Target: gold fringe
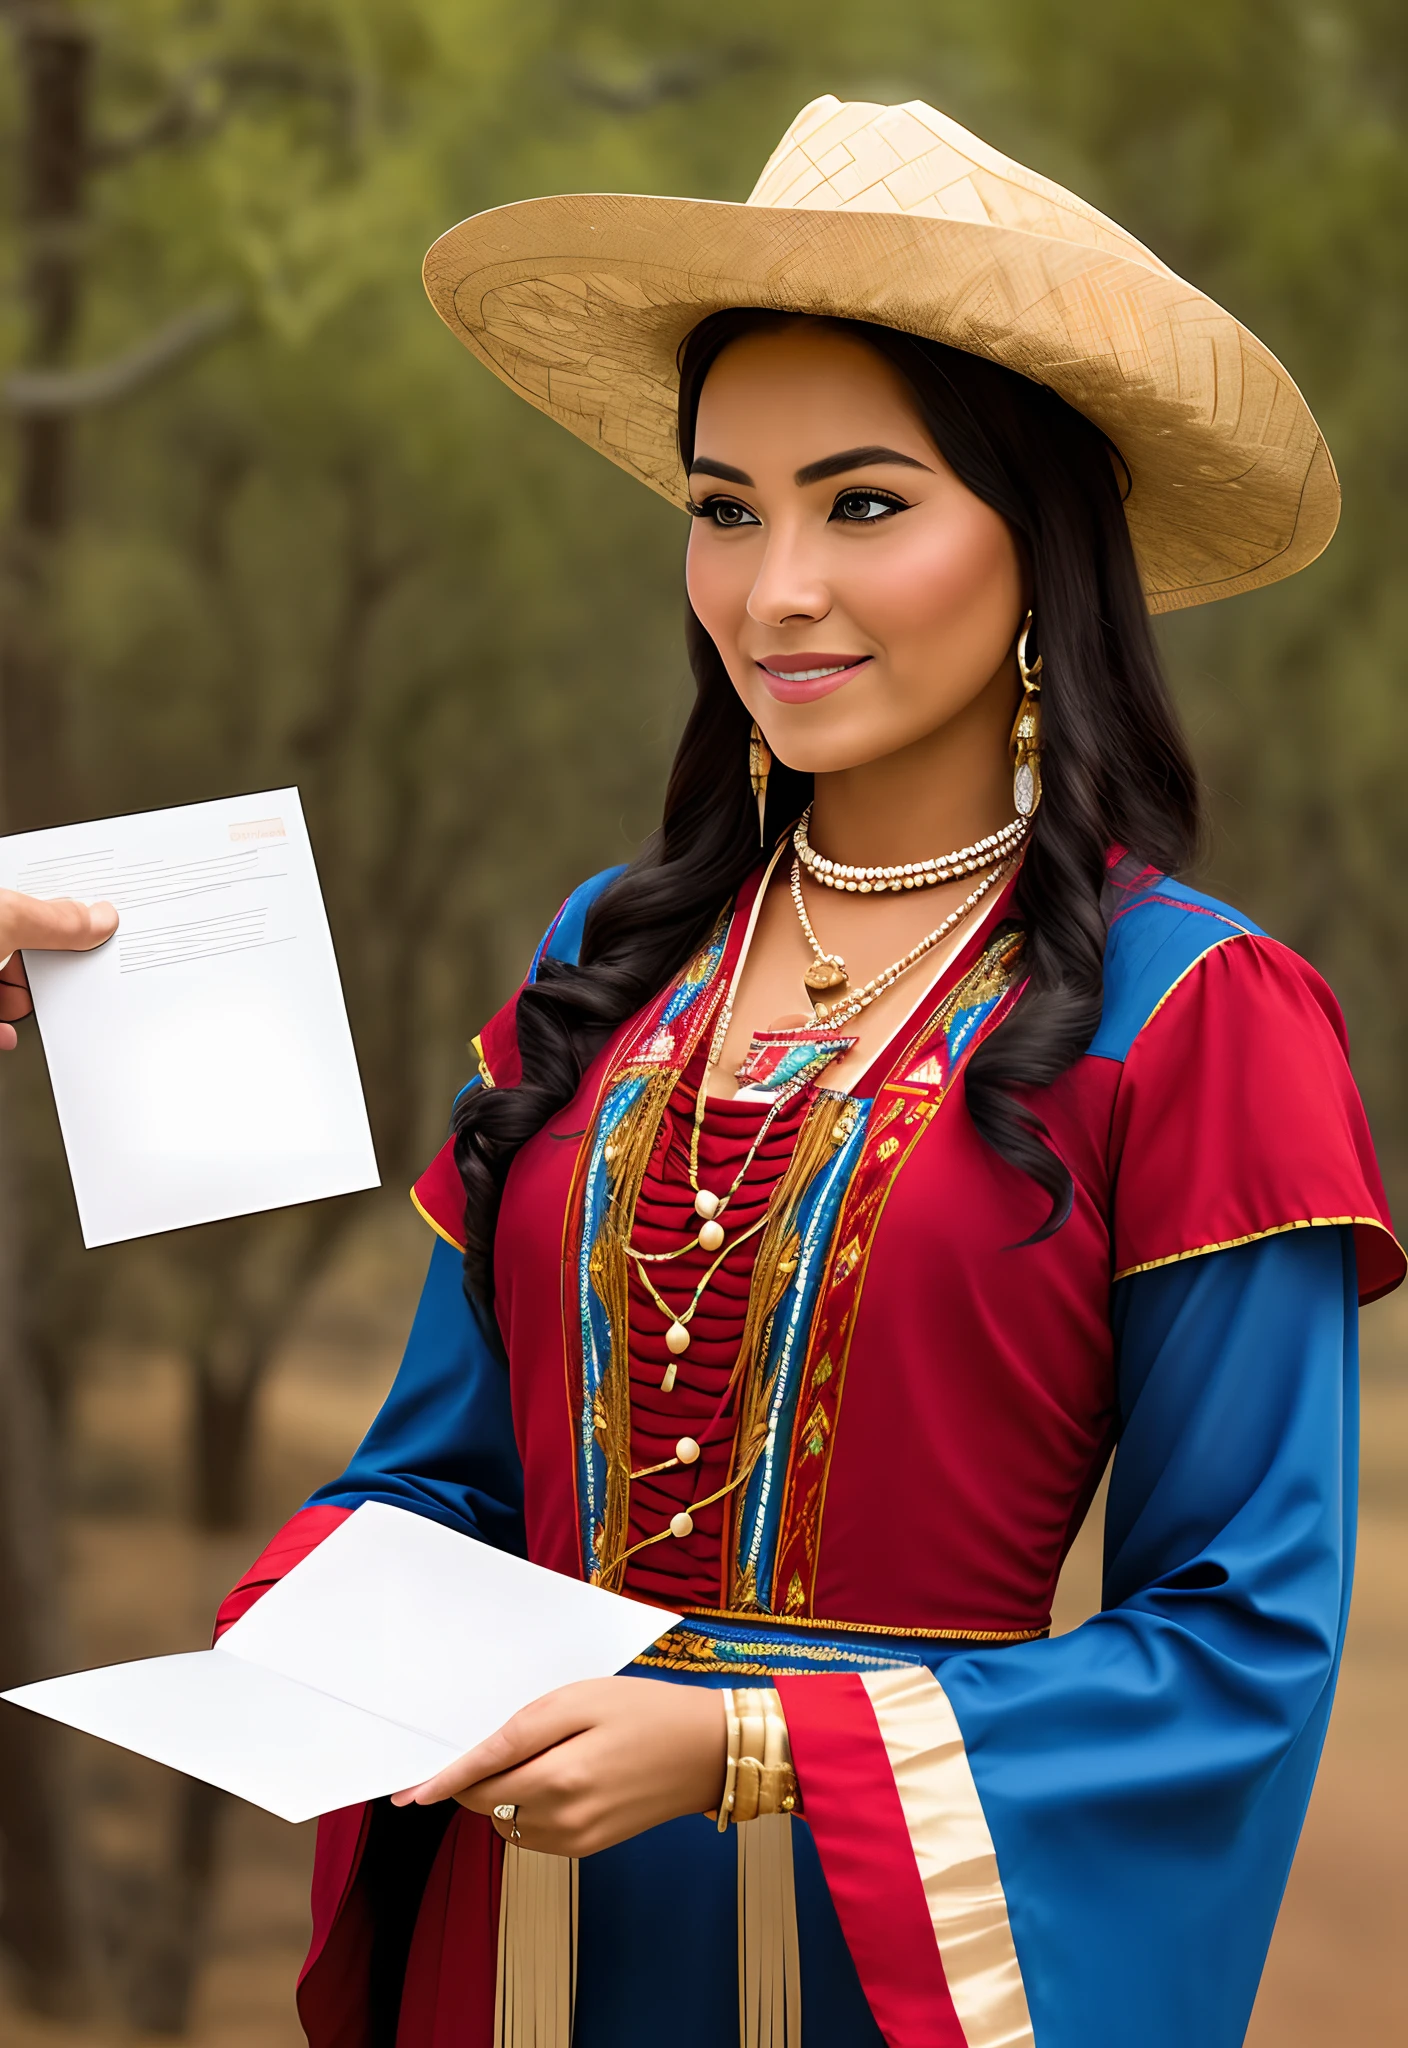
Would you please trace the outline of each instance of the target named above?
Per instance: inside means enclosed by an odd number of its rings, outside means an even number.
[[[570,2048],[576,1992],[578,1907],[578,1861],[505,1845],[500,1902],[494,2048]]]
[[[612,1357],[597,1395],[593,1423],[608,1464],[603,1522],[597,1536],[601,1584],[615,1591],[622,1579],[629,1515],[630,1432],[629,1377],[626,1358],[629,1292],[629,1263],[625,1248],[631,1236],[639,1193],[664,1112],[677,1079],[674,1069],[665,1068],[650,1076],[639,1100],[612,1134],[609,1168],[611,1199],[590,1259],[590,1279],[605,1309],[612,1340]]]
[[[799,1943],[790,1816],[777,1813],[743,1823],[735,1828],[738,1847],[738,1971],[740,2048],[801,2048],[802,2035]]]

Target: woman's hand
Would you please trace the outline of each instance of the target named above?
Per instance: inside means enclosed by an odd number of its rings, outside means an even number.
[[[726,1770],[726,1725],[722,1699],[716,1690],[641,1679],[611,1678],[576,1683],[547,1694],[511,1718],[500,1730],[426,1783],[393,1797],[393,1805],[430,1804],[451,1796],[471,1810],[488,1815],[501,1804],[516,1805],[518,1837],[526,1848],[567,1856],[589,1855],[675,1817],[718,1808]],[[508,1838],[513,1824],[495,1820],[497,1830]]]
[[[18,1041],[12,1023],[28,1014],[32,1006],[23,963],[15,956],[20,948],[52,950],[90,950],[103,943],[117,927],[118,915],[113,905],[104,902],[88,906],[67,900],[45,901],[0,888],[0,1051],[13,1050]]]

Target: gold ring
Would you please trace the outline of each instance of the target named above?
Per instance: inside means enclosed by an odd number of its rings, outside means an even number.
[[[492,1810],[492,1816],[495,1821],[507,1823],[510,1829],[508,1840],[516,1845],[522,1840],[518,1826],[519,1807],[515,1804],[504,1803],[495,1806]]]

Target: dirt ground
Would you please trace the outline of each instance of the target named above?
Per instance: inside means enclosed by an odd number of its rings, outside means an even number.
[[[282,1518],[346,1458],[389,1381],[415,1294],[424,1245],[415,1227],[390,1208],[311,1308],[269,1387],[263,1415],[260,1493],[249,1535],[203,1542],[183,1527],[178,1481],[185,1396],[177,1362],[158,1356],[110,1356],[94,1362],[76,1416],[68,1556],[75,1665],[201,1646],[220,1595]],[[1408,1974],[1402,1931],[1408,1924],[1408,1759],[1403,1738],[1408,1691],[1408,1304],[1387,1303],[1365,1314],[1364,1489],[1357,1587],[1345,1665],[1327,1750],[1248,2040],[1253,2048],[1385,2048],[1408,2039]],[[218,1874],[188,2038],[194,2048],[300,2048],[291,1992],[306,1936],[306,1889],[313,1834],[231,1801],[220,1814]],[[169,1833],[178,1781],[164,1770],[75,1735],[71,1759],[106,1896],[150,1924],[153,1883]],[[18,2014],[0,1991],[2,2048],[156,2048],[159,2038],[100,2023],[78,2028]],[[1058,1627],[1074,1626],[1098,1601],[1098,1512],[1068,1562],[1058,1605]],[[137,1966],[123,1950],[123,1912],[109,1910],[115,1977]]]

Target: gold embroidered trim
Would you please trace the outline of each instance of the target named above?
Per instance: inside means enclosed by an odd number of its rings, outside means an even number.
[[[712,1620],[756,1630],[806,1630],[869,1635],[889,1639],[989,1642],[1014,1642],[1038,1639],[1049,1633],[1050,1622],[1027,1629],[1002,1631],[954,1628],[896,1627],[797,1615],[775,1615],[759,1610],[747,1611],[694,1607],[681,1610],[687,1619]]]
[[[1209,1243],[1186,1250],[1126,1267],[1114,1275],[1115,1282],[1134,1275],[1224,1250],[1235,1248],[1299,1229],[1327,1227],[1366,1227],[1381,1230],[1404,1256],[1403,1248],[1391,1231],[1376,1218],[1361,1216],[1329,1216],[1300,1219],[1231,1239]]]
[[[612,1156],[607,1167],[610,1201],[589,1260],[590,1281],[604,1308],[611,1336],[611,1357],[596,1393],[592,1427],[606,1458],[604,1517],[595,1535],[599,1564],[595,1579],[609,1590],[619,1590],[625,1561],[630,1508],[631,1434],[630,1389],[626,1367],[629,1300],[629,1268],[625,1246],[629,1242],[640,1189],[666,1106],[678,1076],[668,1066],[651,1074],[638,1101],[621,1119],[612,1136]]]
[[[647,1651],[634,1659],[634,1664],[644,1667],[683,1672],[716,1674],[726,1672],[746,1676],[774,1678],[778,1675],[775,1666],[764,1662],[725,1660],[715,1657],[692,1656],[676,1657]],[[833,1655],[839,1657],[840,1651],[835,1651]]]
[[[746,1647],[755,1654],[745,1661],[727,1654],[728,1640],[677,1625],[636,1662],[657,1664],[660,1668],[714,1672],[739,1671],[753,1675],[776,1676],[780,1660],[806,1658],[820,1664],[838,1664],[852,1670],[858,1663],[868,1668],[892,1669],[895,1653],[836,1643],[800,1643],[757,1631]]]
[[[742,1377],[729,1479],[746,1485],[770,1439],[772,1403],[780,1365],[767,1372],[768,1350],[774,1316],[795,1271],[801,1247],[796,1223],[804,1195],[836,1148],[835,1131],[849,1099],[820,1089],[806,1114],[789,1161],[777,1183],[770,1201],[771,1212],[755,1258],[738,1356]],[[736,1493],[725,1519],[724,1569],[728,1580],[719,1587],[737,1601],[751,1589],[753,1573],[740,1574],[737,1560],[739,1497]]]

